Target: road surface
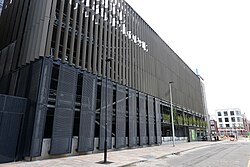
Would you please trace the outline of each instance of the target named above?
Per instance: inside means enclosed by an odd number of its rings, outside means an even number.
[[[250,167],[250,142],[244,141],[229,141],[213,145],[195,149],[175,154],[176,155],[170,155],[157,159],[153,159],[149,161],[132,164],[129,166],[138,166],[149,167],[153,166],[164,167]]]

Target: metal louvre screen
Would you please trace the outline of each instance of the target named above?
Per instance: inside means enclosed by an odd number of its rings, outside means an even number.
[[[148,128],[149,144],[154,144],[155,142],[155,129],[154,125],[155,127],[154,122],[155,118],[153,102],[153,97],[149,96],[148,97]]]
[[[136,103],[136,91],[131,89],[129,89],[129,102],[128,100],[129,104],[128,103],[129,107],[129,140],[128,144],[129,142],[129,147],[132,147],[137,145],[137,120]]]
[[[113,83],[110,81],[108,81],[108,87],[107,85],[108,91],[107,90],[108,95],[107,104],[108,105],[107,112],[107,148],[110,149],[112,148],[112,121],[113,103]],[[104,78],[102,81],[101,99],[101,106],[100,123],[100,130],[99,145],[99,149],[102,150],[104,149],[105,135],[105,117],[106,103],[105,98],[106,100],[106,82]]]
[[[94,149],[94,142],[95,122],[96,100],[97,82],[96,76],[93,75],[86,72],[84,72],[83,79],[82,98],[81,104],[80,123],[79,133],[78,146],[78,152],[82,152],[93,151]]]
[[[126,146],[126,90],[125,86],[119,85],[117,83],[116,100],[116,148],[122,148]]]
[[[15,89],[17,89],[16,92],[16,96],[24,97],[26,96],[26,92],[28,80],[29,74],[30,66],[26,66],[22,68],[21,68],[19,72],[19,76],[17,88]]]
[[[156,140],[157,144],[161,144],[162,142],[161,126],[161,117],[160,106],[160,102],[159,100],[155,98],[155,107],[156,123]]]
[[[0,63],[1,64],[0,69],[0,78],[1,78],[4,72],[5,63],[8,56],[8,49],[6,46],[5,48],[1,50]]]
[[[38,60],[30,65],[29,79],[28,83],[29,85],[27,88],[28,95],[27,96],[29,100],[29,107],[25,114],[25,121],[24,119],[25,125],[24,124],[25,132],[25,140],[21,142],[24,142],[24,155],[26,156],[30,156],[30,152],[32,139],[32,135],[35,117],[37,100],[39,88],[40,79],[41,69],[43,62],[42,60]]]
[[[140,93],[139,94],[139,127],[140,125],[139,129],[140,131],[139,133],[140,137],[139,135],[140,141],[139,139],[140,143],[139,141],[140,146],[147,144],[148,140],[147,142],[146,129],[146,96],[144,94]]]
[[[45,125],[47,109],[48,98],[49,94],[49,88],[50,84],[51,76],[52,71],[53,63],[51,59],[43,59],[43,65],[41,73],[40,82],[40,84],[38,90],[38,95],[36,103],[36,109],[35,120],[34,124],[32,140],[30,152],[30,156],[40,156],[41,154],[41,150],[43,138],[43,134]]]
[[[8,94],[8,92],[10,81],[11,77],[10,79],[11,76],[9,75],[7,75],[3,77],[0,79],[0,94]]]
[[[17,71],[15,71],[11,73],[11,77],[9,87],[9,93],[7,94],[11,95],[14,95],[15,93],[16,83],[17,85],[18,73],[20,72]]]
[[[44,48],[46,48],[46,55],[64,63],[68,63],[73,66],[80,67],[99,76],[105,76],[106,57],[115,58],[110,65],[111,69],[108,74],[112,81],[122,84],[146,93],[163,100],[168,100],[169,98],[163,90],[168,90],[168,84],[171,80],[178,84],[173,85],[173,100],[177,104],[203,114],[203,110],[201,100],[201,93],[199,79],[185,63],[178,56],[133,9],[125,1],[105,0],[91,0],[86,1],[74,0],[21,0],[17,1],[11,0],[6,0],[6,8],[1,15],[0,24],[0,47],[3,51],[0,57],[0,72],[0,78],[5,71],[8,72],[10,67],[14,71],[16,66],[20,67],[35,60],[40,57],[44,56]],[[13,40],[16,43],[12,60],[12,47],[9,49],[2,48],[9,45]],[[10,1],[12,5],[7,5]]]
[[[8,48],[8,51],[5,67],[3,75],[6,75],[10,72],[11,66],[12,61],[15,47],[15,43],[10,43],[12,44],[9,44],[7,48]]]
[[[13,96],[0,95],[0,163],[3,163],[13,161],[16,159],[16,154],[18,142],[18,139],[22,123],[23,116],[26,109],[27,100],[23,98],[11,97]]]
[[[62,64],[60,67],[58,82],[56,101],[53,126],[51,145],[50,154],[54,155],[59,154],[63,154],[70,153],[71,151],[72,135],[73,127],[74,115],[75,105],[76,87],[78,74],[76,69],[67,65]]]

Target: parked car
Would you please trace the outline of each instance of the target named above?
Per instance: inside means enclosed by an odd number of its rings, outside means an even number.
[[[234,135],[229,135],[230,141],[235,141],[236,139]]]
[[[206,136],[202,136],[201,139],[201,141],[207,141],[208,139],[208,137]]]

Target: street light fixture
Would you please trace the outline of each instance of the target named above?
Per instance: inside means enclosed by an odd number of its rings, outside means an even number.
[[[106,94],[105,103],[105,134],[104,139],[105,137],[104,150],[104,162],[103,162],[104,164],[107,163],[107,122],[108,116],[107,111],[108,105],[107,100],[108,102],[108,74],[107,76],[108,72],[107,73],[108,69],[108,62],[110,62],[114,59],[112,58],[106,58],[106,69],[105,73],[106,77],[106,89],[105,96]]]
[[[172,97],[172,90],[171,89],[172,83],[174,83],[172,80],[170,83],[169,81],[170,95],[170,101],[171,113],[171,117],[172,131],[173,143],[173,147],[175,147],[175,132],[174,127],[173,112]]]

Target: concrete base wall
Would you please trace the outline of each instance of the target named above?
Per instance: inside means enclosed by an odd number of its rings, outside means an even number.
[[[51,142],[51,139],[43,139],[42,150],[41,156],[37,157],[25,157],[26,162],[27,161],[31,161],[47,159],[56,158],[72,156],[79,155],[83,155],[95,153],[101,153],[104,151],[102,150],[98,150],[99,142],[99,138],[95,138],[94,141],[94,150],[89,152],[83,153],[79,153],[77,152],[78,142],[78,137],[76,136],[75,135],[72,139],[72,144],[71,153],[67,154],[57,155],[51,155],[49,154]],[[128,149],[130,147],[126,147],[118,149],[115,148],[115,137],[112,137],[112,149],[107,150],[109,151],[112,151]],[[142,147],[153,146],[151,145],[144,145],[146,146],[142,146],[132,147],[135,148]],[[126,143],[128,146],[128,139],[126,136]],[[165,139],[166,141],[170,139]],[[139,142],[139,137],[138,140]]]
[[[49,154],[51,142],[51,139],[43,139],[42,149],[41,156],[37,157],[25,157],[25,160],[29,161],[38,160],[54,158],[66,157],[69,156],[78,155],[80,154],[76,151],[78,144],[78,137],[74,136],[72,139],[72,142],[71,153],[67,154],[57,155],[51,155]]]

